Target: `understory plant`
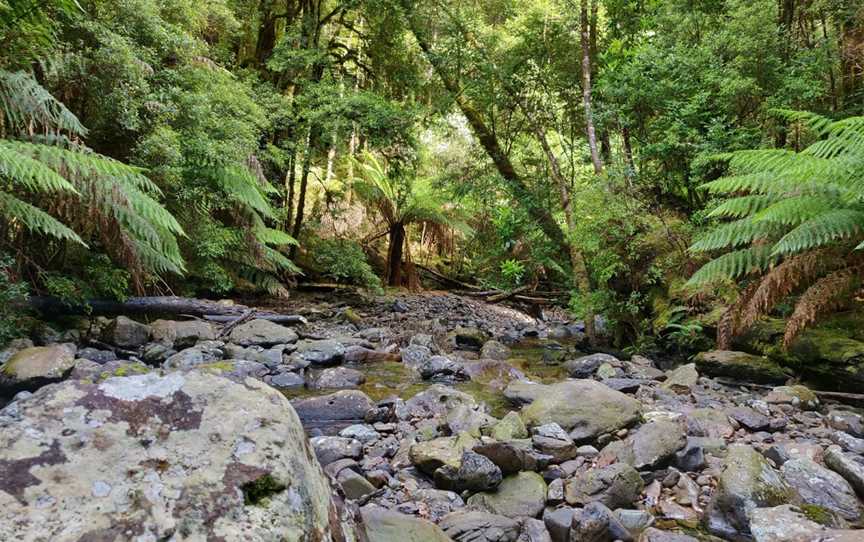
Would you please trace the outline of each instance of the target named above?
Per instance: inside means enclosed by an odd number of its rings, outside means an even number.
[[[742,289],[737,301],[726,312],[718,327],[718,343],[722,348],[789,297],[796,301],[785,328],[784,343],[788,347],[800,333],[825,313],[853,302],[854,295],[861,286],[864,269],[864,157],[864,116],[836,121],[810,113],[783,111],[781,115],[790,122],[799,123],[809,129],[816,141],[800,152],[784,149],[738,151],[720,156],[728,163],[731,174],[703,185],[710,194],[725,198],[709,215],[724,221],[691,246],[691,252],[718,254],[695,273],[688,282],[691,287],[702,287],[722,281],[741,280]]]

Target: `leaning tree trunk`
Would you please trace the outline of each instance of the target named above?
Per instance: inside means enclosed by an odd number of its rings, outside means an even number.
[[[401,222],[397,222],[390,226],[389,233],[389,241],[387,271],[388,281],[388,285],[397,287],[401,285],[402,272],[402,256],[405,237],[405,225]]]

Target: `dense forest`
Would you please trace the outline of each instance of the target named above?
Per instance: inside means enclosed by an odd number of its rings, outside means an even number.
[[[489,289],[559,292],[557,299],[592,326],[592,314],[606,317],[618,343],[648,348],[664,337],[682,348],[708,337],[727,343],[770,312],[787,319],[786,345],[829,310],[848,309],[860,284],[861,198],[864,97],[864,10],[855,0],[783,1],[641,1],[459,2],[262,0],[81,2],[8,0],[0,6],[2,125],[2,294],[8,306],[28,292],[74,300],[165,293],[216,298],[253,292],[286,297],[298,281],[333,280],[380,291],[381,286],[423,288],[422,267]],[[19,327],[7,314],[2,335]]]

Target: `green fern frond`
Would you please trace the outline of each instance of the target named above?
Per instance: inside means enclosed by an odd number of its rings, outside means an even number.
[[[0,100],[7,125],[12,128],[15,136],[24,137],[28,136],[33,128],[54,132],[58,130],[81,136],[86,135],[86,130],[75,115],[56,99],[29,74],[24,72],[10,72],[0,69]]]
[[[770,255],[770,250],[763,246],[758,246],[727,253],[705,264],[689,279],[687,286],[694,287],[710,284],[726,279],[736,279],[754,273],[760,272],[768,268],[777,259]]]
[[[819,215],[800,225],[782,237],[774,246],[772,250],[772,255],[784,255],[793,254],[823,246],[836,241],[860,236],[864,230],[864,212],[851,209],[836,209]]]
[[[705,234],[688,249],[693,252],[706,252],[726,248],[735,248],[749,244],[756,240],[769,238],[779,234],[782,230],[779,225],[771,223],[763,223],[755,222],[749,218],[746,218],[724,224]]]
[[[280,246],[291,245],[298,245],[298,241],[293,237],[283,231],[265,227],[263,226],[254,230],[255,235],[258,241],[263,244]]]
[[[796,226],[832,209],[836,208],[838,202],[827,197],[811,196],[804,196],[800,197],[791,197],[777,202],[753,215],[753,222],[772,222],[788,226]]]
[[[32,193],[59,191],[77,193],[75,187],[68,181],[51,168],[26,153],[21,153],[15,143],[0,139],[0,176],[5,177],[13,183]]]
[[[210,167],[203,171],[212,179],[224,194],[237,204],[269,218],[274,217],[274,211],[265,198],[265,191],[252,173],[242,166],[228,166],[226,167]]]
[[[719,205],[707,215],[713,218],[717,217],[740,218],[752,215],[768,207],[779,199],[775,196],[763,195],[752,195],[748,196],[743,196],[727,200]]]
[[[0,215],[9,223],[20,222],[24,227],[33,232],[43,234],[57,239],[73,241],[87,247],[86,243],[72,230],[47,213],[36,207],[18,199],[10,194],[0,191]]]

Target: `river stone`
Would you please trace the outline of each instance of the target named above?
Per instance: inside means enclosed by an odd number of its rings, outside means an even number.
[[[102,350],[90,347],[77,349],[76,358],[89,360],[99,364],[103,364],[108,362],[117,360],[117,356],[112,350]]]
[[[441,521],[439,525],[450,538],[458,542],[515,542],[519,536],[520,528],[519,521],[500,515],[493,514],[477,510],[459,510],[446,515]]]
[[[488,338],[488,334],[478,328],[470,327],[465,327],[459,326],[453,332],[453,338],[457,349],[467,350],[471,351],[480,352],[483,346]]]
[[[565,482],[565,498],[568,504],[583,506],[591,502],[600,502],[611,509],[631,507],[639,498],[644,486],[643,481],[638,472],[631,466],[625,463],[616,463],[606,467],[596,468],[578,474]]]
[[[841,517],[852,522],[857,522],[861,517],[861,505],[856,497],[853,489],[843,477],[811,460],[803,458],[797,458],[785,462],[780,470],[786,482],[796,490],[804,503],[821,507],[836,513]]]
[[[840,446],[846,451],[858,454],[864,454],[864,439],[853,437],[853,436],[841,431],[834,431],[831,435],[831,441]]]
[[[294,355],[316,367],[323,367],[341,364],[345,361],[346,347],[340,342],[333,339],[325,339],[321,340],[305,340],[298,343],[296,351]]]
[[[532,432],[532,443],[535,448],[543,454],[551,456],[552,463],[561,463],[575,457],[576,453],[577,447],[573,441],[565,431],[557,424],[553,423],[549,423],[535,427]]]
[[[783,505],[776,507],[755,509],[749,514],[751,532],[755,542],[813,542],[817,541],[834,542],[854,542],[862,540],[863,531],[831,529],[808,518],[806,513],[800,509],[790,505]]]
[[[621,363],[618,359],[608,354],[600,353],[596,353],[571,360],[565,363],[564,367],[570,377],[584,379],[591,378],[604,363],[615,366]]]
[[[145,343],[149,340],[151,331],[149,326],[135,321],[123,316],[119,316],[114,319],[103,329],[101,334],[104,341],[110,344],[123,348],[137,348]]]
[[[538,471],[544,469],[549,463],[552,457],[538,453],[531,445],[531,440],[515,440],[503,442],[487,442],[474,447],[474,451],[487,457],[500,468],[505,475],[523,471]]]
[[[454,511],[464,508],[465,504],[462,498],[454,492],[432,488],[426,488],[417,490],[412,492],[411,496],[415,502],[422,503],[422,508],[428,511],[428,519],[437,523],[445,516]]]
[[[684,431],[679,423],[669,420],[654,420],[643,425],[634,433],[628,439],[630,447],[633,453],[633,465],[637,470],[657,468],[668,464],[678,450],[682,449],[686,445],[687,439]]]
[[[354,424],[340,431],[339,436],[343,437],[356,439],[365,444],[368,444],[377,441],[381,436],[373,427],[367,424]]]
[[[474,492],[492,490],[502,482],[502,472],[494,463],[485,456],[467,450],[463,452],[460,466],[457,468],[452,465],[446,464],[434,472],[435,485],[439,488],[460,493],[464,491]]]
[[[470,436],[464,434],[459,436],[449,437],[442,437],[410,445],[409,459],[412,464],[422,471],[431,475],[439,468],[447,464],[458,469],[461,464],[461,459],[464,451],[472,448],[475,442]]]
[[[516,439],[523,439],[528,437],[528,432],[524,423],[518,413],[514,411],[509,411],[503,418],[493,425],[489,432],[489,436],[498,441],[506,441]]]
[[[2,365],[18,352],[25,349],[34,347],[33,341],[28,338],[19,338],[9,341],[0,351],[0,365]]]
[[[323,370],[310,381],[310,389],[344,389],[357,388],[366,381],[365,375],[358,370],[344,367],[334,367]]]
[[[523,409],[522,416],[528,426],[536,426],[548,423],[556,423],[569,432],[571,437],[578,442],[592,440],[601,434],[611,432],[630,425],[639,419],[641,411],[641,403],[635,399],[593,380],[576,380],[563,382],[549,386],[544,394]]]
[[[725,412],[721,410],[709,408],[700,408],[690,411],[686,416],[687,432],[689,436],[698,437],[704,437],[716,439],[728,439],[734,434],[735,430]]]
[[[167,540],[181,536],[187,540],[223,540],[227,541],[327,539],[344,536],[326,477],[315,459],[298,419],[287,400],[277,391],[251,378],[241,385],[223,378],[193,371],[111,378],[97,385],[74,380],[43,388],[18,404],[16,420],[0,417],[0,495],[0,540]]]
[[[629,542],[633,540],[633,536],[609,508],[597,501],[588,504],[574,515],[570,533],[570,542],[587,542],[616,541]]]
[[[788,371],[775,362],[764,357],[736,351],[716,350],[697,354],[694,358],[697,368],[701,373],[715,377],[722,377],[751,382],[762,383],[783,383],[791,376]]]
[[[752,431],[760,431],[768,429],[771,422],[770,418],[751,408],[743,406],[737,406],[726,410],[729,417],[736,421],[742,426]]]
[[[432,356],[432,352],[428,347],[419,345],[413,345],[413,344],[401,349],[401,359],[403,364],[408,367],[417,370],[419,374],[419,368],[426,360]]]
[[[543,510],[546,500],[547,484],[540,475],[534,472],[521,472],[504,478],[495,492],[483,492],[474,494],[467,500],[466,504],[492,513],[510,517],[538,517]]]
[[[213,363],[198,365],[195,369],[205,372],[223,377],[242,384],[249,377],[261,380],[267,375],[268,369],[262,364],[253,361],[241,360],[224,360]]]
[[[572,507],[563,506],[557,508],[547,507],[543,513],[543,521],[548,531],[553,542],[569,542],[570,536],[570,530],[576,511]]]
[[[270,321],[261,319],[255,319],[248,322],[241,324],[232,330],[227,341],[242,346],[259,346],[266,347],[281,344],[295,343],[298,339],[298,335],[292,329],[282,326]]]
[[[698,539],[685,534],[661,530],[653,527],[650,527],[643,532],[639,539],[639,542],[699,542]]]
[[[833,428],[850,434],[858,438],[864,438],[864,417],[852,412],[838,410],[834,410],[828,413],[827,419],[828,425]]]
[[[91,382],[98,382],[111,377],[124,376],[128,376],[147,373],[155,369],[138,361],[116,360],[100,364],[88,360],[78,359],[69,377],[73,379],[87,380]]]
[[[292,402],[293,406],[307,430],[313,428],[338,431],[350,425],[363,421],[367,412],[375,407],[374,403],[362,392],[355,390],[345,390],[326,395],[296,400]]]
[[[150,328],[153,340],[164,344],[175,349],[189,347],[202,340],[216,340],[216,334],[214,328],[210,323],[198,320],[182,321],[164,320],[160,319],[155,321],[150,324]]]
[[[824,459],[826,466],[843,477],[854,489],[861,498],[864,498],[864,456],[854,454],[844,453],[839,446],[831,445],[825,452]]]
[[[804,410],[816,410],[819,406],[820,402],[815,393],[805,386],[801,385],[793,385],[791,386],[779,386],[772,389],[765,397],[766,402],[770,404],[789,404],[800,408]]]
[[[424,519],[387,510],[377,506],[367,506],[360,509],[368,542],[451,542],[451,538],[447,536],[440,527]]]
[[[193,347],[187,348],[168,357],[163,364],[163,368],[171,370],[183,370],[195,368],[197,366],[218,361],[224,358],[224,343],[217,341],[204,341]]]
[[[671,371],[666,373],[667,378],[661,387],[679,394],[687,394],[695,387],[698,382],[699,376],[694,363],[690,363],[681,366]]]
[[[47,346],[25,348],[12,355],[0,368],[0,396],[11,396],[22,390],[32,391],[46,384],[58,381],[66,377],[72,370],[75,364],[76,346],[70,343]]]
[[[542,520],[531,518],[523,518],[521,528],[517,542],[553,542],[551,536]]]
[[[705,515],[706,526],[714,535],[735,539],[748,536],[750,532],[749,527],[748,513],[755,508],[777,506],[795,501],[797,497],[794,490],[783,479],[779,472],[773,469],[765,458],[752,447],[741,444],[730,445],[718,481],[717,487]]]
[[[305,387],[305,378],[300,374],[294,372],[287,371],[266,377],[265,379],[270,385],[280,389],[299,389]]]
[[[362,443],[356,439],[334,436],[320,436],[309,439],[320,465],[325,466],[338,460],[346,458],[357,459],[361,456],[362,450]]]
[[[481,407],[471,395],[440,384],[435,384],[402,403],[396,405],[395,413],[399,419],[404,420],[415,418],[446,418],[450,412],[460,406],[466,406],[473,409],[477,409]]]
[[[508,359],[511,354],[510,348],[498,341],[494,340],[490,340],[485,342],[480,351],[480,357],[483,359],[487,359],[503,361]]]

